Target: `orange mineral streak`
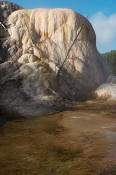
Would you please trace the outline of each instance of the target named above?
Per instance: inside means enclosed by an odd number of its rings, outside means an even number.
[[[75,67],[74,60],[75,62],[75,55],[74,51],[72,51],[71,62],[73,67]]]

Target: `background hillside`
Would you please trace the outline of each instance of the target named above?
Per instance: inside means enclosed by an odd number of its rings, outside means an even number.
[[[105,59],[107,62],[110,68],[110,72],[115,75],[116,75],[116,50],[110,50],[112,51],[102,54]]]

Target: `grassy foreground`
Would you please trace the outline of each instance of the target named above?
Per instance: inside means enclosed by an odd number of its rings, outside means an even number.
[[[72,116],[80,111],[95,112],[101,111],[102,113],[114,115],[115,108],[112,106],[116,104],[111,104],[112,108],[106,109],[107,107],[106,102],[104,105],[103,103],[98,105],[97,102],[88,102],[84,104],[79,103],[75,111],[67,111],[49,115],[27,119],[24,119],[8,122],[4,127],[0,128],[0,175],[116,175],[116,170],[114,173],[111,167],[115,164],[111,162],[107,164],[103,160],[107,154],[108,144],[107,140],[104,134],[95,131],[91,132],[87,132],[76,130],[76,127],[71,125],[71,123],[66,119],[72,115]],[[111,170],[110,174],[107,173]]]

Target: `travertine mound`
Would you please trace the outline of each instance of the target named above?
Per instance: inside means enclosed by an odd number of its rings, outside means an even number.
[[[100,98],[110,100],[115,100],[116,102],[116,76],[114,76],[110,75],[107,80],[106,83],[103,84],[99,86],[95,92],[95,93],[99,99]]]
[[[7,88],[2,89],[1,99],[6,103],[8,103],[10,99],[10,104],[13,108],[19,106],[20,110],[21,111],[19,100],[25,106],[26,102],[25,97],[30,101],[40,105],[62,105],[61,102],[65,99],[72,100],[70,101],[76,100],[85,99],[101,84],[107,79],[108,75],[108,69],[103,59],[96,49],[96,38],[95,33],[91,25],[88,20],[79,14],[71,10],[67,9],[36,9],[34,10],[19,10],[12,13],[8,19],[10,40],[9,41],[10,45],[13,45],[13,50],[11,46],[9,49],[10,61],[13,63],[6,63],[3,65],[0,65],[0,72],[5,75],[1,78],[2,86]],[[14,71],[12,71],[7,75],[4,65],[10,70],[12,65],[14,67]],[[15,89],[16,99],[11,101],[12,97],[13,89]],[[6,95],[9,88],[10,90],[10,94]]]

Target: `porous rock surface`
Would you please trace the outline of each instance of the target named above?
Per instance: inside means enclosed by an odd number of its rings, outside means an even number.
[[[85,99],[101,84],[107,79],[109,73],[106,65],[103,59],[96,49],[96,38],[94,30],[88,20],[79,14],[69,9],[36,9],[32,10],[19,10],[14,12],[9,16],[8,21],[9,27],[8,31],[10,36],[6,43],[9,47],[9,52],[10,58],[5,62],[0,65],[0,77],[1,91],[0,95],[2,104],[7,105],[16,110],[24,115],[33,115],[38,114],[42,110],[46,109],[49,111],[56,107],[60,107],[64,105],[64,99],[66,100],[77,101],[81,99]],[[77,40],[75,39],[78,34]],[[64,61],[67,56],[66,62]]]

